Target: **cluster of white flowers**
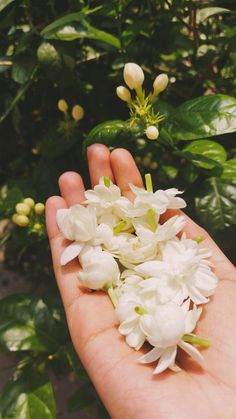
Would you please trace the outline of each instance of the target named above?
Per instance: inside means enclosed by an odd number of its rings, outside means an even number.
[[[68,209],[62,209],[57,211],[57,223],[64,237],[72,241],[61,256],[61,264],[64,265],[77,257],[83,269],[77,273],[80,283],[93,290],[102,290],[107,291],[114,305],[120,323],[119,332],[125,336],[127,344],[139,351],[146,340],[154,348],[141,358],[139,362],[148,363],[159,360],[153,373],[157,374],[168,368],[174,371],[180,370],[175,361],[178,346],[202,365],[203,357],[193,344],[208,346],[208,341],[193,334],[202,310],[198,305],[207,303],[217,284],[217,279],[211,269],[209,258],[211,254],[207,249],[199,247],[199,240],[188,239],[181,231],[185,224],[184,216],[173,216],[161,225],[159,217],[169,209],[178,209],[186,206],[185,201],[178,195],[182,193],[174,188],[153,192],[150,174],[146,176],[146,190],[131,184],[129,186],[135,196],[133,203],[121,195],[121,190],[105,175],[93,189],[85,192],[86,201],[81,205],[76,205]]]

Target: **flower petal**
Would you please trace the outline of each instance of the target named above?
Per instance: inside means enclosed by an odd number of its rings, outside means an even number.
[[[82,249],[84,245],[83,243],[75,242],[74,242],[68,246],[62,253],[60,261],[62,266],[66,265],[67,263],[71,261],[78,256]]]
[[[204,362],[204,359],[200,352],[193,346],[190,344],[181,340],[178,344],[179,347],[181,348],[193,358],[199,365],[203,366]]]
[[[162,372],[170,366],[172,366],[175,360],[176,355],[177,351],[177,346],[173,346],[168,348],[167,348],[162,355],[159,361],[157,366],[154,371],[153,374],[158,374]]]
[[[154,347],[153,349],[146,354],[137,360],[141,363],[151,363],[159,359],[163,352],[164,351],[163,348]]]

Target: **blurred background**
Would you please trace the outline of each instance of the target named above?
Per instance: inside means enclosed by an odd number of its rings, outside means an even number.
[[[68,333],[63,310],[54,279],[48,242],[45,230],[44,204],[49,195],[58,194],[57,178],[66,170],[80,171],[88,188],[89,182],[86,158],[86,147],[95,142],[101,142],[113,148],[122,146],[131,151],[142,174],[150,171],[156,188],[179,187],[188,203],[187,213],[208,230],[231,260],[235,262],[236,226],[236,8],[235,1],[153,0],[138,1],[134,0],[85,1],[81,0],[0,0],[0,246],[0,347],[2,355],[0,363],[0,419],[19,418],[109,418],[74,351]],[[160,136],[154,142],[147,139],[141,121],[130,127],[128,106],[116,97],[116,87],[123,84],[123,69],[126,62],[134,62],[142,66],[145,73],[145,91],[151,92],[154,78],[162,72],[169,76],[169,85],[154,105],[155,112],[159,111],[166,118],[159,125]]]

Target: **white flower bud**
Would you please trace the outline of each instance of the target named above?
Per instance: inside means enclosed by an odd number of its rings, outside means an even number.
[[[118,97],[122,100],[126,102],[130,102],[131,100],[131,96],[130,92],[126,87],[122,86],[118,86],[116,90],[116,93]]]
[[[123,74],[125,82],[127,85],[131,90],[136,89],[142,86],[144,79],[144,75],[143,71],[141,67],[135,63],[127,63],[124,68],[124,72]]]
[[[97,252],[96,249],[93,253],[92,251],[89,259],[83,268],[83,270],[79,272],[78,277],[81,283],[85,286],[91,289],[102,289],[106,286],[110,286],[113,284],[117,284],[119,280],[120,274],[119,268],[117,263],[113,257],[107,252]]]
[[[145,132],[148,139],[153,140],[157,139],[159,135],[159,130],[155,127],[157,126],[149,126],[146,130]]]
[[[23,203],[18,203],[15,208],[17,213],[17,214],[22,215],[23,215],[27,216],[30,212],[30,208],[27,204]]]
[[[154,91],[154,95],[158,95],[161,92],[165,90],[168,84],[168,80],[169,80],[167,75],[163,73],[163,74],[158,75],[154,81],[153,86]]]

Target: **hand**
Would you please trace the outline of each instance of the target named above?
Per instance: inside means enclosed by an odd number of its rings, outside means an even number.
[[[213,253],[212,260],[215,266],[215,272],[219,279],[219,284],[214,295],[204,309],[196,333],[211,340],[211,348],[201,350],[205,359],[205,369],[201,369],[185,354],[180,351],[177,360],[182,369],[178,374],[168,370],[157,376],[152,375],[153,365],[141,365],[137,361],[141,354],[130,348],[117,330],[118,322],[112,305],[106,293],[86,291],[80,287],[76,276],[79,266],[76,260],[64,267],[60,266],[60,255],[68,242],[60,234],[56,222],[56,211],[84,201],[84,184],[79,174],[69,171],[60,177],[59,182],[61,197],[57,196],[49,198],[46,207],[47,228],[51,246],[55,274],[65,309],[70,332],[74,346],[109,414],[115,419],[168,419],[177,418],[232,419],[236,417],[236,325],[236,270],[208,234],[188,217],[185,230],[188,237],[202,236],[203,240],[201,246],[210,248]],[[100,177],[107,174],[120,188],[123,194],[132,200],[132,194],[128,187],[128,181],[140,187],[144,186],[141,177],[133,159],[129,152],[123,149],[117,149],[110,153],[104,145],[93,145],[88,150],[88,160],[92,187],[97,184]],[[163,218],[167,219],[179,211],[169,210]],[[148,348],[144,348],[141,352],[146,352]]]

